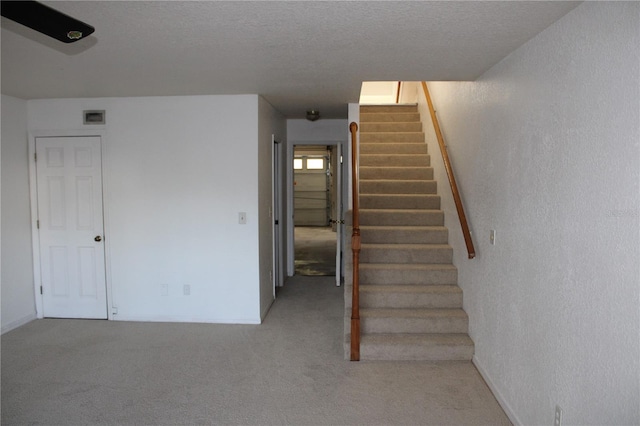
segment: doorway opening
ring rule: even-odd
[[[339,229],[341,214],[341,207],[339,198],[339,181],[338,176],[339,158],[337,145],[307,145],[305,146],[294,146],[293,161],[294,229],[294,275],[313,276],[336,276]]]

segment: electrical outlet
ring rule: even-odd
[[[189,284],[185,284],[183,287],[183,294],[186,296],[190,295],[190,290],[191,292],[190,286]]]
[[[238,223],[241,224],[246,224],[247,222],[247,216],[246,212],[239,212],[238,217]]]
[[[556,405],[554,422],[554,426],[562,426],[562,421],[563,411],[559,405]]]
[[[168,296],[168,292],[169,286],[167,283],[164,283],[160,284],[160,295],[163,296]]]
[[[491,245],[495,245],[496,233],[496,231],[494,230],[490,230],[490,243]]]

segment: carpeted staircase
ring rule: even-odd
[[[448,234],[432,169],[418,110],[416,105],[397,105],[393,106],[360,106],[360,223],[361,227],[360,284],[361,360],[471,360],[475,347],[468,335],[468,317],[462,309],[462,292],[457,283],[457,270],[452,263],[452,247],[448,245]],[[350,244],[345,254],[347,261],[345,272],[345,356],[349,357],[352,276]],[[352,234],[349,226],[347,241]]]

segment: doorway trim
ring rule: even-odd
[[[36,130],[28,132],[29,183],[30,199],[32,247],[34,289],[34,295],[36,311],[36,316],[39,320],[44,318],[44,312],[43,295],[39,292],[42,284],[39,233],[37,221],[38,217],[37,178],[35,155],[36,151],[36,138],[45,137],[83,137],[90,136],[99,137],[101,141],[102,198],[103,212],[103,219],[105,276],[107,303],[107,320],[113,320],[113,299],[111,282],[110,251],[110,242],[108,206],[108,183],[106,147],[106,131],[101,129],[93,130]]]
[[[341,217],[347,211],[346,196],[348,180],[346,176],[348,169],[347,158],[345,154],[347,152],[347,140],[319,140],[306,141],[295,140],[287,142],[285,171],[286,185],[286,209],[287,225],[286,229],[287,251],[286,255],[287,261],[286,268],[288,277],[294,276],[295,272],[295,251],[294,199],[294,190],[293,186],[294,178],[293,168],[294,150],[295,146],[336,146],[340,145],[342,149],[343,160],[342,164],[338,161],[338,165],[342,167],[342,182],[340,190],[342,191],[342,206]],[[340,270],[342,275],[344,274],[344,256]],[[343,232],[341,244],[341,249],[344,250],[344,232]]]
[[[285,171],[282,164],[282,151],[284,148],[283,143],[272,134],[272,205],[270,218],[272,222],[273,248],[272,276],[273,286],[273,297],[276,298],[276,288],[284,286],[283,271],[283,267],[284,263],[283,258],[283,222],[282,218],[283,196],[282,191],[284,187],[283,175]]]

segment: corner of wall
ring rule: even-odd
[[[31,321],[36,318],[33,274],[31,216],[27,127],[27,102],[18,98],[2,95],[1,100],[2,121],[1,132],[1,173],[2,187],[1,202],[2,206],[1,215],[1,259],[2,329],[3,333]]]

